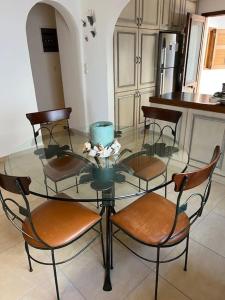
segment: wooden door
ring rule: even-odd
[[[140,125],[144,123],[144,121],[143,112],[141,108],[143,105],[146,106],[150,106],[149,97],[151,97],[155,96],[155,88],[150,88],[152,89],[147,89],[139,90],[138,97],[138,118],[137,116],[138,125]]]
[[[117,93],[115,95],[115,118],[116,130],[124,130],[134,128],[136,127],[136,120],[137,102],[136,104],[137,98],[137,92],[135,91],[129,91],[131,92]]]
[[[138,89],[144,88],[151,87],[156,85],[156,73],[157,65],[158,35],[158,31],[141,29],[140,31],[139,29],[139,53],[140,59],[139,57],[138,78]]]
[[[120,27],[116,27],[114,34],[114,63],[115,85],[115,92],[121,92],[129,90],[133,90],[137,89],[137,75],[138,53],[138,29],[132,28]]]
[[[117,25],[121,26],[136,27],[138,26],[139,20],[139,0],[130,0],[126,7],[125,7],[121,13],[119,18],[117,22]]]
[[[205,24],[206,18],[201,16],[197,15],[188,14],[186,27],[185,32],[185,42],[184,51],[183,58],[184,56],[182,75],[182,86],[183,84],[182,90],[185,92],[197,92],[198,86],[199,73],[202,55],[202,47],[204,34]]]
[[[140,28],[154,29],[158,29],[159,28],[160,20],[160,10],[161,0],[141,0],[140,3]]]
[[[173,0],[162,0],[161,5],[161,15],[160,28],[164,29],[168,29],[171,26],[172,22],[172,18],[173,4]]]

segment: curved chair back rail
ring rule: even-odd
[[[44,111],[31,113],[27,113],[26,116],[29,121],[30,121],[31,125],[44,124],[44,123],[55,122],[64,120],[68,120],[72,111],[72,108],[69,107],[67,108],[52,110]]]
[[[173,123],[178,123],[179,120],[182,115],[182,112],[178,111],[170,110],[162,108],[159,108],[147,106],[143,106],[141,107],[145,118],[156,119]]]
[[[174,181],[175,185],[175,189],[173,189],[177,192],[179,192],[182,190],[187,190],[196,187],[201,184],[209,178],[213,172],[215,168],[220,157],[220,146],[217,145],[214,150],[214,152],[211,161],[208,165],[201,169],[192,172],[186,173],[174,174],[172,180]]]
[[[21,194],[21,188],[25,195],[27,195],[31,192],[29,192],[29,188],[31,181],[32,180],[28,177],[19,177],[11,176],[3,174],[0,174],[0,187],[4,188],[3,189],[16,194]]]

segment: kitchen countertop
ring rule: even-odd
[[[150,97],[149,100],[152,104],[153,103],[168,105],[182,107],[192,109],[202,110],[215,112],[220,113],[224,113],[225,115],[225,105],[223,105],[217,102],[213,99],[211,95],[186,93],[175,92],[173,93],[169,93],[158,96]]]

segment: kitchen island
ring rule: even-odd
[[[168,93],[158,97],[156,96],[149,98],[150,106],[166,108],[167,109],[177,110],[182,112],[182,117],[179,125],[177,138],[180,145],[190,153],[190,164],[196,167],[201,167],[210,161],[211,157],[209,155],[217,144],[221,146],[222,152],[221,158],[217,165],[216,172],[220,177],[218,178],[224,182],[225,170],[224,152],[225,150],[225,106],[215,101],[210,95],[206,95],[186,93],[179,93]]]

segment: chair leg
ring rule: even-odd
[[[29,271],[32,272],[33,270],[31,262],[31,260],[29,252],[29,248],[27,242],[25,242],[25,250],[27,254],[29,266]]]
[[[53,269],[54,273],[55,284],[57,297],[57,300],[60,300],[59,293],[58,283],[57,276],[56,268],[55,259],[54,250],[51,250],[52,260]]]
[[[104,268],[105,266],[105,250],[104,245],[103,232],[102,221],[100,221],[99,225],[100,223],[100,231],[101,245],[102,249],[103,263]]]
[[[55,189],[56,195],[58,192],[57,181],[56,183],[55,181]]]
[[[139,177],[139,193],[141,190],[141,181]]]
[[[158,283],[159,271],[159,267],[160,261],[159,263],[160,257],[160,247],[158,247],[157,250],[157,255],[156,270],[156,274],[155,289],[155,298],[153,299],[157,300],[158,290]]]
[[[77,193],[79,193],[78,184],[77,176],[76,178],[75,176],[76,180],[76,189]]]
[[[148,180],[146,183],[146,191],[148,191]]]
[[[110,228],[111,234],[111,250],[110,248],[111,252],[111,259],[110,266],[112,270],[113,268],[113,225],[111,221],[110,220],[110,224],[111,230]]]
[[[99,209],[99,196],[98,191],[96,191],[97,199],[97,209]]]
[[[165,198],[167,198],[167,185],[165,185]],[[165,183],[167,183],[167,171],[166,169],[165,178]]]
[[[186,242],[186,247],[185,260],[184,271],[187,271],[187,267],[188,257],[189,243],[189,234],[188,234]]]
[[[45,174],[44,176],[44,182],[46,189],[46,194],[48,197],[48,191],[47,178]]]

